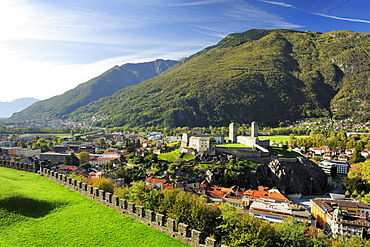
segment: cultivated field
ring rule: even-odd
[[[0,246],[125,246],[187,246],[187,245],[166,235],[96,202],[38,175],[0,167]]]

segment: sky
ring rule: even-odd
[[[207,47],[217,43],[229,34],[244,32],[251,29],[272,29],[279,28],[309,31],[328,32],[338,30],[348,30],[370,34],[370,0],[289,0],[283,1],[253,0],[88,0],[0,0],[0,102],[7,102],[20,98],[31,97],[39,99],[46,99],[63,93],[97,76],[116,65],[153,61],[157,59],[178,59],[189,56]]]

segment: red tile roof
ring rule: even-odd
[[[146,182],[158,183],[162,183],[163,184],[167,182],[167,180],[165,179],[159,179],[151,177],[150,177],[146,179]]]
[[[268,187],[259,186],[258,189],[259,190],[252,190],[250,189],[244,192],[244,196],[245,195],[251,199],[259,200],[261,199],[265,199],[283,201],[288,201],[290,200],[283,195],[283,194],[275,192],[270,192],[268,191]]]

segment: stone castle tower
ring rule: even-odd
[[[258,137],[258,123],[254,121],[254,122],[251,123],[251,137]]]
[[[229,141],[233,143],[235,143],[237,139],[237,136],[238,124],[234,123],[230,123],[229,126]]]

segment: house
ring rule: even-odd
[[[158,178],[150,177],[146,179],[145,182],[148,186],[152,186],[158,189],[162,190],[168,188],[173,188],[173,183],[168,181],[167,180],[167,179],[162,178]]]
[[[64,162],[65,158],[66,157],[71,155],[69,154],[64,154],[56,153],[53,151],[47,151],[49,152],[41,153],[40,156],[40,161],[49,160],[50,160],[52,165],[53,164]]]
[[[339,156],[338,154],[338,161],[349,161],[350,157],[348,155],[344,154],[340,154]]]
[[[212,186],[210,187],[206,187],[206,189],[205,193],[208,197],[215,198],[225,198],[233,194],[234,194],[234,190],[232,189],[236,186],[234,186],[230,188],[220,187]]]
[[[103,170],[101,170],[97,172],[91,176],[92,179],[97,178],[113,178],[113,175],[112,175],[108,173]]]
[[[324,154],[325,150],[320,147],[313,147],[309,149],[316,155],[321,156]]]
[[[58,171],[65,174],[67,173],[74,172],[77,173],[75,174],[80,173],[84,171],[84,168],[75,166],[67,165],[62,165],[60,166],[59,167]]]
[[[356,150],[356,148],[350,148],[352,149],[347,149],[345,150],[345,154],[349,156],[354,154]]]
[[[101,158],[119,158],[120,156],[121,155],[117,152],[106,152],[102,154],[101,153]]]
[[[367,158],[370,153],[370,149],[367,148],[365,149],[362,151],[361,150],[361,155],[366,158]]]

